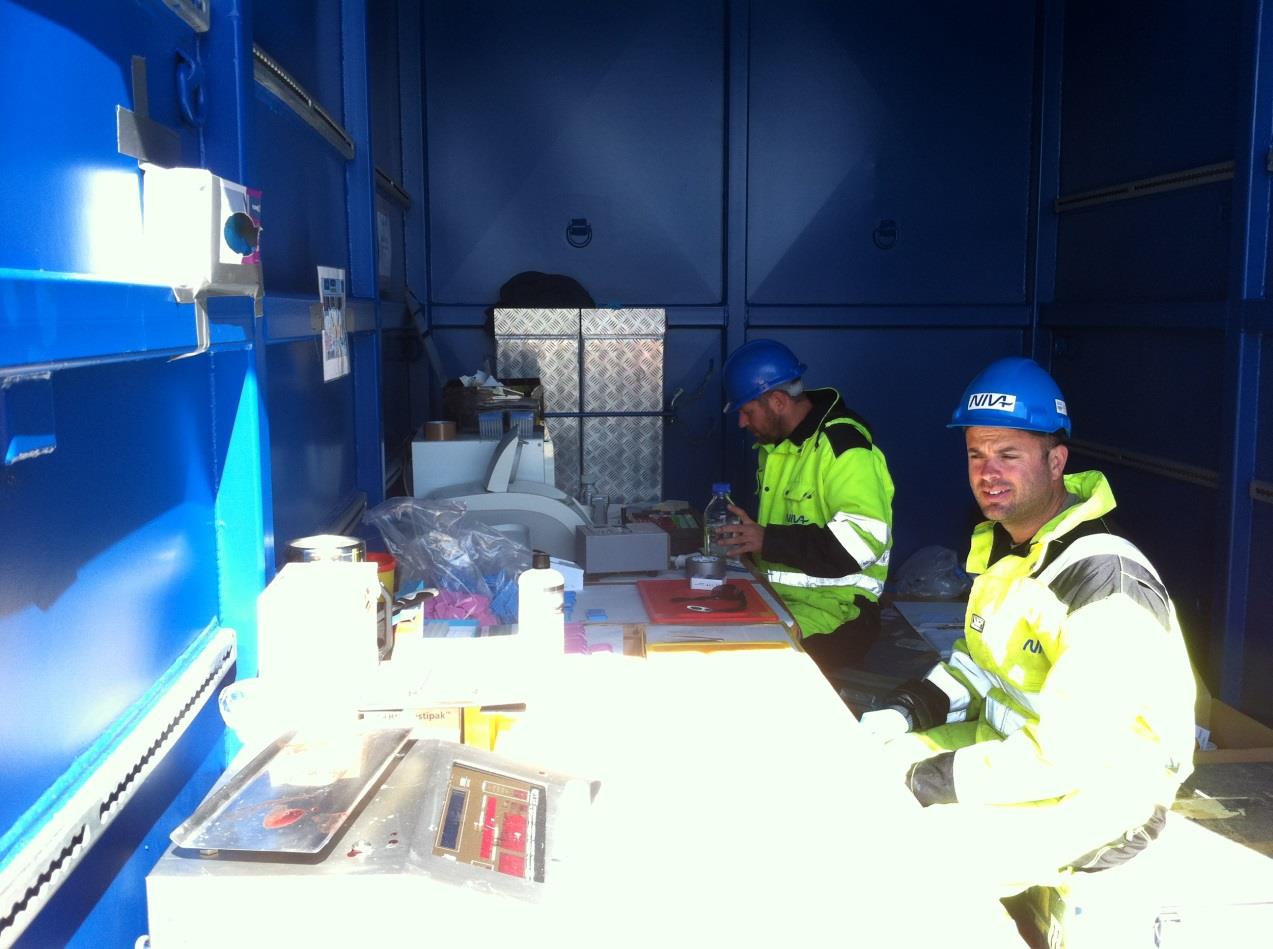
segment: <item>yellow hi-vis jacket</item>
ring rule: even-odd
[[[814,406],[804,420],[782,443],[759,445],[757,480],[758,523],[765,527],[763,547],[756,561],[796,619],[804,636],[830,632],[860,614],[854,598],[862,596],[876,602],[884,588],[892,542],[892,502],[894,487],[884,458],[864,420],[846,409],[836,389],[824,388],[806,392]]]
[[[1090,788],[1112,788],[1145,801],[1146,813],[1155,805],[1170,806],[1178,787],[1193,769],[1195,683],[1175,612],[1162,581],[1145,556],[1127,540],[1112,533],[1103,518],[1116,504],[1104,475],[1093,471],[1065,476],[1066,489],[1078,499],[1041,528],[1029,542],[1015,547],[1003,527],[984,521],[974,532],[966,569],[976,576],[969,598],[964,637],[956,643],[950,661],[935,666],[907,703],[918,728],[937,724],[921,734],[939,748],[956,749],[939,770],[953,786],[943,800],[987,804],[1047,803]],[[928,702],[916,715],[915,693]]]

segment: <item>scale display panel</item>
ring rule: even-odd
[[[539,884],[544,881],[544,858],[547,812],[547,787],[520,778],[484,770],[457,761],[452,763],[433,850],[433,855]]]

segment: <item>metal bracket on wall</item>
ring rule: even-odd
[[[120,105],[116,105],[117,147],[118,152],[141,161],[165,167],[177,166],[181,159],[181,140],[178,132],[150,118],[148,112],[147,71],[145,57],[133,56],[131,62],[131,76],[134,109],[130,110]]]
[[[3,456],[3,465],[8,466],[54,452],[57,446],[52,375],[50,370],[19,375],[0,376],[0,452]]]
[[[1253,500],[1260,501],[1266,503],[1273,504],[1273,482],[1262,481],[1254,478],[1250,483],[1250,495]]]
[[[1058,214],[1083,208],[1165,192],[1195,187],[1215,182],[1230,180],[1234,177],[1235,163],[1231,160],[1122,183],[1101,188],[1058,197],[1054,202],[1054,211]]]
[[[347,131],[343,129],[306,89],[276,61],[258,46],[254,45],[254,80],[273,94],[338,150],[348,160],[352,160],[355,153],[354,141]]]
[[[0,947],[13,944],[180,739],[229,671],[236,658],[236,631],[212,624],[197,638],[139,701],[114,722],[91,748],[73,762],[53,786],[20,817],[0,847]]]
[[[1219,474],[1214,470],[1158,457],[1073,438],[1069,443],[1073,451],[1101,460],[1144,471],[1175,481],[1194,484],[1213,489],[1219,488]]]
[[[171,358],[170,362],[195,356],[207,351],[210,347],[210,324],[206,301],[206,295],[202,293],[191,293],[177,287],[174,292],[178,301],[184,303],[193,303],[195,308],[196,348],[190,351]]]
[[[163,0],[164,5],[172,11],[197,33],[207,32],[210,27],[210,0]]]
[[[377,190],[385,199],[397,204],[404,209],[410,208],[411,196],[399,183],[377,167],[375,171],[376,186]]]

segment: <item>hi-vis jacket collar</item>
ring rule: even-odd
[[[1107,514],[1115,507],[1114,495],[1105,476],[1099,470],[1063,475],[1066,491],[1080,498],[1080,503],[1069,505],[1039,529],[1030,541],[1030,545],[1044,544],[1056,537],[1064,535],[1082,523]],[[975,528],[966,566],[968,573],[983,574],[988,567],[993,545],[994,522],[984,521]]]

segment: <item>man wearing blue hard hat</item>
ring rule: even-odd
[[[719,540],[735,554],[751,553],[801,627],[804,649],[825,672],[859,663],[879,633],[878,599],[884,587],[891,548],[893,485],[886,462],[866,421],[846,407],[835,388],[804,390],[802,378],[807,368],[783,343],[760,338],[740,346],[726,361],[723,372],[728,401],[724,412],[738,411],[738,424],[756,437],[758,452],[758,514],[754,521],[739,507],[730,508],[743,522],[720,529]]]
[[[1062,886],[1074,872],[1107,869],[1136,855],[1158,835],[1180,783],[1192,772],[1195,685],[1174,608],[1159,574],[1141,551],[1114,531],[1106,516],[1116,507],[1109,483],[1097,470],[1065,475],[1071,423],[1066,402],[1052,377],[1029,358],[1005,358],[992,363],[970,383],[948,426],[964,429],[970,487],[986,520],[974,529],[966,570],[975,576],[967,607],[964,637],[956,643],[950,659],[897,689],[886,708],[863,714],[862,725],[885,738],[910,789],[936,823],[954,831],[1008,894],[1031,884]]]

